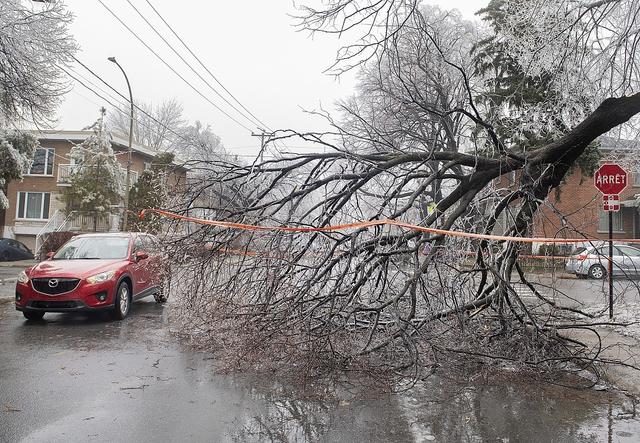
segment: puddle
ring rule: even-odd
[[[603,441],[634,442],[640,440],[640,420],[636,419],[635,404],[631,399],[619,393],[570,389],[541,382],[508,380],[482,382],[478,385],[467,385],[433,377],[427,381],[403,393],[384,395],[366,392],[348,395],[342,394],[330,401],[295,397],[295,390],[284,393],[269,387],[266,381],[262,387],[253,390],[258,407],[235,420],[228,434],[228,441],[369,441],[518,442],[599,442]]]

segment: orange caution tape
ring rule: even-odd
[[[389,219],[377,220],[321,227],[299,227],[277,226],[261,226],[196,218],[158,209],[148,209],[140,212],[140,218],[144,217],[147,212],[154,212],[162,216],[190,222],[218,227],[250,231],[264,231],[308,233],[313,232],[332,232],[360,228],[365,228],[388,225],[400,227],[410,230],[440,235],[477,239],[482,240],[509,241],[525,243],[539,243],[560,244],[583,243],[602,241],[609,241],[605,239],[568,239],[537,237],[521,237],[461,232],[420,226],[396,220]],[[615,242],[630,243],[640,243],[640,239],[614,239]]]

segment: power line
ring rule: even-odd
[[[65,72],[77,82],[86,88],[85,82],[97,89],[109,98],[99,96],[123,115],[130,119],[130,113],[124,109],[129,107],[128,103],[121,101],[120,99],[104,89],[91,80],[86,77],[75,70],[71,69],[71,71],[75,76],[66,71]],[[168,130],[170,130],[170,128],[140,108],[134,105],[135,108],[140,110],[144,115],[153,120],[159,125]],[[133,120],[142,127],[149,129],[153,129],[149,124],[138,117],[134,116]],[[79,79],[74,76],[81,77]],[[93,103],[97,103],[91,100]],[[84,82],[80,80],[81,78]],[[92,90],[95,94],[96,92]]]
[[[129,116],[129,113],[123,110],[118,106],[86,84],[81,80],[63,68],[66,74],[68,75],[85,88],[104,101],[113,107],[119,112],[124,115]],[[173,134],[187,144],[191,144],[192,140],[177,132],[157,119],[140,107],[134,104],[135,108],[166,130]],[[124,100],[128,101],[125,96],[118,91],[87,66],[74,56],[74,59],[83,67],[108,87],[121,96]],[[255,158],[255,155],[244,154],[222,153],[224,155],[231,156]],[[87,83],[91,83],[95,87],[100,89],[104,94],[109,94],[98,86],[83,77],[82,77]],[[142,126],[150,127],[142,121],[134,117],[134,121]],[[74,71],[74,74],[81,76],[80,74]],[[266,154],[265,157],[275,157]],[[184,159],[188,162],[191,160]],[[114,100],[119,103],[117,99]]]
[[[115,104],[110,100],[102,95],[86,84],[81,80],[72,74],[68,71],[66,69],[62,68],[64,72],[68,75],[78,83],[87,89],[98,97],[103,100],[114,108],[119,112],[130,117],[130,115]],[[134,105],[138,109],[165,129],[173,134],[187,143],[190,143],[190,141],[182,135],[177,132],[153,117],[140,108]],[[134,117],[134,121],[140,125],[145,126],[149,129],[152,128],[140,120]]]
[[[103,100],[114,108],[119,112],[127,116],[131,117],[127,112],[123,110],[108,99],[106,98],[89,86],[69,72],[62,68],[64,72],[68,75],[78,83],[87,89],[98,97]],[[159,121],[154,119],[157,123],[167,130],[175,135],[186,143],[191,143],[191,141],[186,138],[182,135],[176,132],[170,128]],[[144,123],[140,120],[133,117],[135,122],[142,126],[150,127]],[[184,164],[188,164],[191,160],[185,159],[181,159],[184,160]],[[153,119],[149,114],[146,115]]]
[[[159,12],[150,2],[149,0],[145,0],[146,2],[171,32],[198,62],[220,87],[239,105],[261,125],[268,130],[273,131],[268,126],[259,119],[236,98],[218,79],[191,49]]]
[[[118,97],[117,97],[112,93],[106,90],[102,87],[96,83],[85,76],[81,74],[76,70],[69,68],[74,74],[97,89],[101,92],[106,95],[112,100],[116,102],[120,107],[129,107],[129,104],[127,102],[123,101]]]
[[[186,143],[192,143],[192,141],[188,139],[183,135],[177,132],[134,103],[134,108],[162,127],[176,136]],[[77,63],[78,63],[101,82],[121,97],[126,102],[130,101],[126,97],[85,64],[74,56],[72,56]],[[129,116],[129,114],[109,100],[102,96],[65,70],[67,74],[86,88],[118,110],[121,113]],[[153,129],[148,125],[147,125],[141,120],[135,117],[134,116],[134,121],[143,126],[149,129]],[[96,87],[100,89],[103,93],[108,94],[103,89],[91,82]],[[82,77],[85,81],[90,82],[87,78]],[[116,97],[115,101],[122,105]],[[78,75],[78,72],[73,71]]]
[[[190,141],[180,134],[160,121],[152,115],[139,106],[134,103],[134,108],[152,120],[163,128],[180,138],[185,142],[190,143]],[[86,65],[74,56],[73,55],[74,60],[78,63],[95,77],[99,80],[105,85],[112,90],[128,103],[129,101],[127,97],[126,97]],[[110,104],[115,107],[115,105],[106,99],[97,94],[95,94],[102,98]],[[144,126],[144,124],[138,119],[134,118],[134,120]],[[119,106],[117,107],[120,112],[124,112]],[[96,93],[91,88],[87,88],[93,92]]]
[[[253,125],[259,125],[261,124],[259,120],[252,120],[212,86],[188,61],[176,50],[170,42],[165,39],[165,38],[144,15],[130,0],[126,0],[127,2],[154,32],[180,59],[191,71],[197,75],[199,79],[203,81],[214,93],[230,106],[240,115],[243,117]]]
[[[101,0],[97,1],[124,27],[158,59],[194,91],[223,114],[236,123],[251,133],[251,129],[239,121],[217,105],[195,87],[178,72],[167,62],[136,33],[116,14]]]

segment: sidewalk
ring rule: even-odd
[[[6,293],[6,287],[14,285],[20,272],[26,268],[32,266],[38,262],[34,260],[21,260],[23,261],[0,262],[0,298]],[[10,296],[13,297],[13,290]]]
[[[602,345],[601,358],[615,359],[634,366],[640,366],[640,342],[637,338],[627,335],[623,335],[618,332],[607,327],[599,327],[595,328],[601,337]],[[604,370],[602,376],[605,380],[617,388],[628,392],[634,395],[640,395],[640,371],[628,367],[609,365]],[[597,338],[591,333],[585,331],[581,331],[570,336],[582,341],[590,345],[594,348],[598,346]]]
[[[12,267],[23,269],[34,265],[38,263],[38,261],[36,260],[22,260],[18,261],[0,261],[0,268],[14,268]]]

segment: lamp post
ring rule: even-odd
[[[130,177],[130,173],[132,161],[132,142],[133,132],[134,110],[134,106],[131,86],[125,71],[120,64],[116,61],[115,57],[108,57],[109,61],[117,65],[125,77],[129,93],[130,101],[130,125],[128,145],[128,159],[126,168],[126,172],[124,201],[123,230],[126,231],[128,227],[128,215],[129,197]]]

